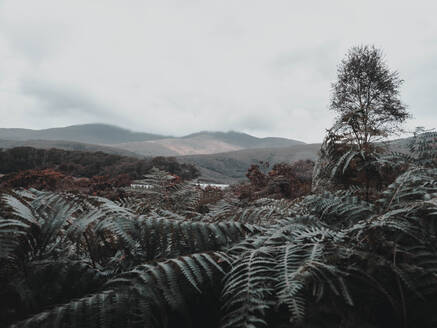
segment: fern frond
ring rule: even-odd
[[[326,192],[325,193],[312,195],[305,197],[300,204],[301,208],[305,207],[307,211],[313,215],[318,216],[322,220],[332,226],[338,225],[341,226],[346,226],[363,219],[370,217],[375,211],[373,205],[347,193],[341,192],[334,193]]]
[[[409,202],[430,199],[432,194],[437,194],[437,169],[412,168],[399,176],[383,193],[381,198],[377,201],[382,210],[388,210],[392,208],[403,207],[405,202]]]
[[[14,251],[19,245],[19,237],[27,234],[26,230],[31,226],[21,221],[13,219],[7,219],[0,217],[0,258],[9,259],[13,255]]]
[[[276,282],[275,272],[274,268],[275,264],[273,249],[262,247],[242,254],[238,261],[233,263],[231,271],[226,276],[223,291],[223,298],[226,300],[222,310],[227,311],[224,317],[222,327],[253,327],[261,325],[267,326],[264,316],[273,303],[269,295],[273,292],[273,287]]]
[[[259,231],[258,227],[247,224],[241,224],[238,222],[230,222],[210,223],[174,220],[157,217],[148,217],[141,216],[136,219],[136,223],[137,235],[146,259],[154,259],[158,258],[185,255],[191,253],[212,250],[219,250],[239,241],[248,236]]]
[[[171,311],[186,313],[186,308],[190,302],[187,293],[194,296],[199,293],[207,291],[209,283],[217,281],[216,275],[222,275],[224,267],[228,265],[229,259],[225,254],[218,252],[214,253],[201,253],[157,263],[153,265],[141,265],[112,279],[105,284],[102,291],[41,313],[14,325],[11,327],[51,327],[55,326],[90,327],[113,327],[114,325],[126,327],[135,327],[139,325],[150,327],[159,327],[161,323]]]
[[[342,173],[344,174],[349,165],[351,160],[356,156],[361,154],[360,152],[353,149],[350,150],[346,152],[341,156],[333,167],[330,174],[331,175],[331,179],[337,175],[337,171],[339,170],[341,165],[343,164]]]

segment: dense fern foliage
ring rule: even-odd
[[[375,164],[398,170],[399,174],[383,190],[375,190],[368,201],[357,189],[327,190],[293,200],[261,198],[251,201],[239,199],[232,191],[205,191],[189,183],[177,181],[164,172],[156,170],[142,180],[143,188],[126,188],[123,197],[115,201],[93,196],[34,190],[10,190],[2,192],[0,218],[0,321],[2,326],[21,327],[435,327],[437,323],[437,170],[435,158],[435,134],[430,133],[413,138],[411,154],[386,154],[375,159]]]

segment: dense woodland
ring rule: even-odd
[[[121,185],[122,181],[127,181],[124,185],[128,185],[130,180],[140,179],[146,174],[150,172],[153,167],[166,171],[179,177],[184,180],[189,179],[193,179],[199,176],[199,172],[193,165],[180,163],[175,158],[169,157],[156,157],[149,159],[141,159],[98,152],[68,151],[54,148],[48,150],[29,147],[17,147],[0,151],[0,173],[9,174],[8,176],[3,178],[3,184],[12,187],[37,187],[37,185],[32,185],[32,175],[51,175],[51,171],[55,171],[64,176],[69,176],[79,178],[100,179],[104,178],[113,181]],[[30,182],[26,184],[27,177]]]
[[[378,51],[371,47],[352,48],[339,70],[339,81],[335,86],[331,109],[338,111],[338,118],[333,128],[328,131],[317,162],[305,161],[278,164],[271,167],[266,163],[254,164],[247,172],[248,182],[222,190],[211,187],[204,189],[157,168],[149,170],[142,180],[147,189],[112,185],[122,191],[110,199],[85,189],[73,192],[43,188],[13,188],[5,186],[1,195],[0,218],[0,324],[12,327],[283,327],[364,327],[436,327],[437,321],[437,132],[417,130],[409,142],[408,153],[394,153],[374,142],[394,131],[408,116],[398,98],[399,78],[385,68]]]

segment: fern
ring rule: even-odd
[[[187,184],[174,183],[166,174],[146,178],[152,187],[144,190],[126,190],[126,197],[116,203],[103,198],[28,190],[3,194],[0,218],[0,298],[17,300],[17,304],[0,309],[0,315],[6,316],[6,325],[15,322],[15,327],[111,327],[115,326],[132,327],[216,326],[220,320],[222,327],[265,327],[286,324],[291,327],[320,325],[320,318],[326,319],[326,326],[381,326],[381,322],[393,322],[393,326],[433,326],[437,292],[437,169],[431,166],[423,167],[416,163],[410,166],[373,201],[362,201],[354,191],[335,191],[313,194],[294,201],[261,199],[244,203],[229,195],[215,203],[208,203],[208,211],[200,211],[199,190]],[[350,154],[344,157],[338,171],[351,163]],[[221,303],[221,318],[218,312]]]
[[[38,314],[22,322],[16,324],[11,327],[46,327],[70,325],[76,327],[108,327],[117,324],[126,327],[132,327],[140,325],[150,327],[160,327],[160,323],[165,321],[167,314],[173,311],[185,313],[187,304],[190,300],[186,297],[187,292],[194,295],[202,292],[212,282],[216,281],[216,275],[223,273],[223,267],[230,260],[225,254],[217,253],[199,253],[188,256],[145,265],[141,265],[110,280],[104,285],[102,291]]]

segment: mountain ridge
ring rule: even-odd
[[[10,140],[18,140],[22,141],[27,140],[57,140],[83,142],[94,144],[106,144],[108,145],[123,142],[135,141],[152,140],[170,137],[161,135],[142,132],[136,132],[113,125],[98,123],[87,124],[74,125],[63,127],[57,127],[45,129],[6,128],[0,128],[0,138]]]
[[[24,142],[33,142],[38,139],[40,146],[46,139],[48,143],[61,142],[76,142],[89,144],[110,146],[143,156],[173,156],[203,154],[210,154],[248,149],[285,147],[304,143],[298,140],[276,137],[259,138],[242,132],[232,131],[225,132],[215,131],[202,131],[186,135],[181,137],[167,136],[142,132],[136,132],[113,125],[97,123],[77,125],[38,130],[18,128],[0,128],[0,139]]]

